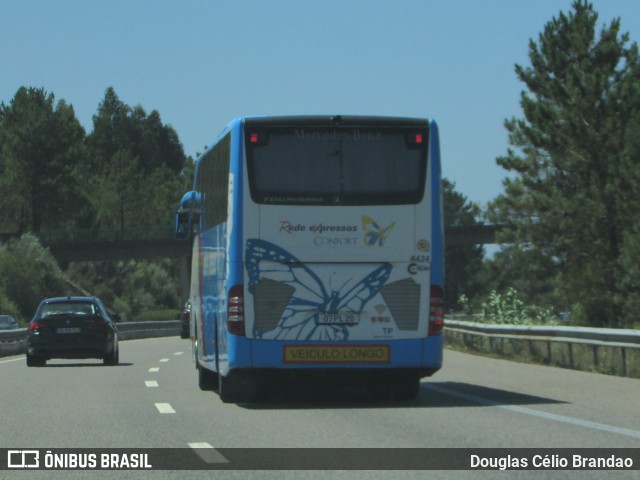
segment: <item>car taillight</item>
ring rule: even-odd
[[[33,321],[29,323],[28,330],[31,333],[38,334],[44,330],[44,325],[40,323],[37,321]]]
[[[90,330],[94,330],[99,331],[106,330],[108,325],[105,319],[100,319],[88,324],[86,324],[86,328]]]
[[[441,286],[435,285],[431,285],[430,315],[429,324],[429,336],[442,334],[444,326],[444,292]]]
[[[228,293],[227,310],[227,328],[229,333],[240,336],[245,336],[244,307],[244,300],[243,285],[235,285],[230,288]]]

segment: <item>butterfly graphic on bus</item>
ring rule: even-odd
[[[362,222],[364,233],[364,241],[367,246],[376,246],[374,245],[382,246],[384,245],[389,234],[395,226],[396,222],[393,222],[385,228],[381,228],[377,222],[364,214],[362,217]]]
[[[274,329],[267,332],[253,328],[254,338],[313,340],[347,340],[349,336],[349,326],[343,323],[332,324],[321,321],[320,317],[332,312],[337,315],[341,313],[359,315],[364,307],[387,281],[391,273],[392,265],[387,263],[377,266],[362,278],[345,280],[337,289],[328,280],[329,286],[325,285],[319,275],[289,252],[270,242],[258,239],[247,239],[245,263],[249,278],[248,290],[253,296],[260,282],[276,283],[292,292]]]

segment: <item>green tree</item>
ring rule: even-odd
[[[171,127],[162,123],[159,113],[155,110],[148,115],[141,106],[131,108],[120,100],[112,87],[105,91],[105,96],[93,118],[94,129],[87,139],[91,157],[91,167],[88,173],[97,199],[99,228],[122,231],[143,231],[160,227],[171,228],[171,214],[184,192],[182,174],[188,163],[177,135]]]
[[[81,215],[75,205],[82,204],[82,195],[77,178],[77,168],[86,158],[83,144],[85,132],[75,116],[73,107],[62,100],[54,105],[54,95],[41,89],[21,87],[9,105],[0,104],[0,204],[0,216],[3,230],[21,233],[29,231],[38,233],[47,228],[61,228],[74,222]]]
[[[193,176],[193,160],[185,158],[178,136],[171,127],[163,124],[157,111],[147,115],[142,107],[131,108],[119,100],[112,87],[107,90],[94,118],[94,130],[88,137],[76,119],[73,108],[64,101],[55,102],[55,96],[44,90],[22,87],[9,105],[0,105],[0,231],[40,233],[51,229],[72,231],[84,227],[112,230],[137,235],[144,231],[156,236],[160,227],[168,234],[172,225],[172,213]],[[129,317],[157,305],[178,307],[177,263],[168,261],[132,262],[71,263],[66,272],[80,287],[103,298],[107,305],[114,306]],[[42,298],[68,292],[58,265],[46,249],[41,248],[35,236],[24,236],[22,240],[0,245],[0,313],[11,313],[22,319],[29,317]]]
[[[56,261],[48,250],[42,247],[37,238],[31,234],[25,234],[19,239],[13,240],[6,244],[0,245],[0,294],[0,301],[5,302],[14,310],[18,311],[18,317],[23,320],[30,320],[41,300],[48,297],[68,295],[70,290]],[[2,289],[5,293],[5,299],[2,301]]]
[[[543,254],[540,250],[532,248],[524,248],[510,245],[502,249],[491,258],[484,261],[482,271],[479,276],[486,292],[490,291],[505,292],[512,288],[518,292],[524,302],[529,305],[543,305],[553,308],[556,312],[565,311],[570,308],[563,299],[555,287],[554,276],[556,275],[557,265],[549,256]]]
[[[193,162],[185,157],[182,146],[175,131],[169,126],[163,124],[158,111],[152,111],[148,116],[142,106],[130,107],[119,99],[114,89],[109,87],[93,118],[94,129],[86,139],[91,161],[84,172],[91,190],[96,212],[96,228],[119,233],[127,237],[146,235],[170,234],[172,227],[172,214],[193,175]],[[70,274],[107,303],[113,305],[129,319],[156,306],[176,307],[178,303],[178,289],[175,262],[161,261],[132,261],[123,262],[96,262],[69,266]]]
[[[482,245],[453,245],[445,242],[445,266],[446,270],[445,281],[445,290],[449,305],[454,306],[462,294],[473,300],[480,292],[482,287],[478,275],[481,270],[484,256],[484,249]],[[463,195],[455,190],[455,184],[443,178],[443,210],[445,227],[456,226],[468,226],[480,223],[478,219],[480,212],[479,206],[471,202]]]
[[[94,177],[92,181],[94,188],[94,197],[97,204],[97,222],[103,228],[120,232],[140,231],[139,226],[145,223],[141,194],[144,184],[144,179],[139,167],[139,159],[131,156],[130,152],[126,150],[118,150],[104,167],[101,174]]]
[[[13,300],[9,296],[6,290],[6,282],[0,277],[0,311],[3,314],[13,315],[12,316],[20,321],[22,319],[20,310]]]
[[[537,250],[542,257],[559,290],[573,307],[574,318],[590,324],[616,326],[630,322],[629,311],[625,304],[632,285],[637,289],[640,278],[627,267],[633,262],[637,263],[638,227],[637,214],[640,209],[640,160],[638,147],[640,102],[640,66],[637,44],[629,44],[629,35],[620,33],[620,19],[614,20],[596,35],[597,14],[589,2],[576,0],[569,15],[561,13],[546,25],[537,42],[531,41],[529,47],[530,67],[515,66],[516,74],[528,89],[520,96],[524,119],[512,119],[505,122],[511,146],[506,155],[497,159],[498,164],[515,175],[504,182],[505,192],[493,203],[491,217],[495,222],[508,223],[513,227],[504,233],[502,239]]]
[[[127,151],[132,158],[138,158],[140,162],[138,167],[146,174],[162,166],[167,167],[176,174],[183,170],[186,160],[182,145],[175,130],[171,126],[162,124],[160,114],[154,109],[148,116],[143,107],[139,105],[132,108],[120,100],[113,88],[109,87],[105,93],[105,97],[98,107],[97,113],[93,117],[93,130],[88,138],[88,143],[91,148],[94,166],[98,171],[102,171],[119,151]]]
[[[156,260],[158,261],[144,260],[110,261],[73,263],[66,272],[86,289],[101,299],[128,320],[134,318],[141,313],[161,307],[177,308],[180,304],[180,300],[178,296],[178,263],[168,259]]]

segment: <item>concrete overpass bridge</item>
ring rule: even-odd
[[[69,230],[44,232],[37,235],[42,245],[48,248],[59,263],[63,265],[71,262],[104,261],[132,259],[179,258],[181,294],[183,298],[189,297],[189,278],[191,242],[182,240],[175,240],[171,228],[139,231],[115,231]],[[496,232],[501,227],[493,225],[451,226],[445,229],[445,243],[450,244],[496,244]],[[18,236],[14,234],[0,235],[0,241],[5,241]]]
[[[118,231],[70,230],[44,232],[36,235],[44,247],[48,248],[59,263],[132,259],[175,258],[188,258],[190,254],[190,242],[182,240],[174,240],[173,229],[157,229],[151,230],[122,232]],[[454,226],[445,228],[445,240],[447,244],[496,244],[496,233],[501,226],[489,225],[474,225],[472,226]],[[0,243],[19,236],[15,234],[0,234]]]

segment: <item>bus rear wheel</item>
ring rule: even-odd
[[[420,392],[420,377],[403,377],[392,382],[391,387],[391,396],[394,400],[405,401],[415,400]]]
[[[217,373],[207,369],[199,365],[198,372],[198,383],[200,389],[205,391],[216,390],[218,387],[218,378]]]
[[[258,393],[257,384],[254,378],[250,375],[243,372],[234,372],[226,376],[218,375],[218,393],[221,399],[225,403],[242,403],[258,401]]]

